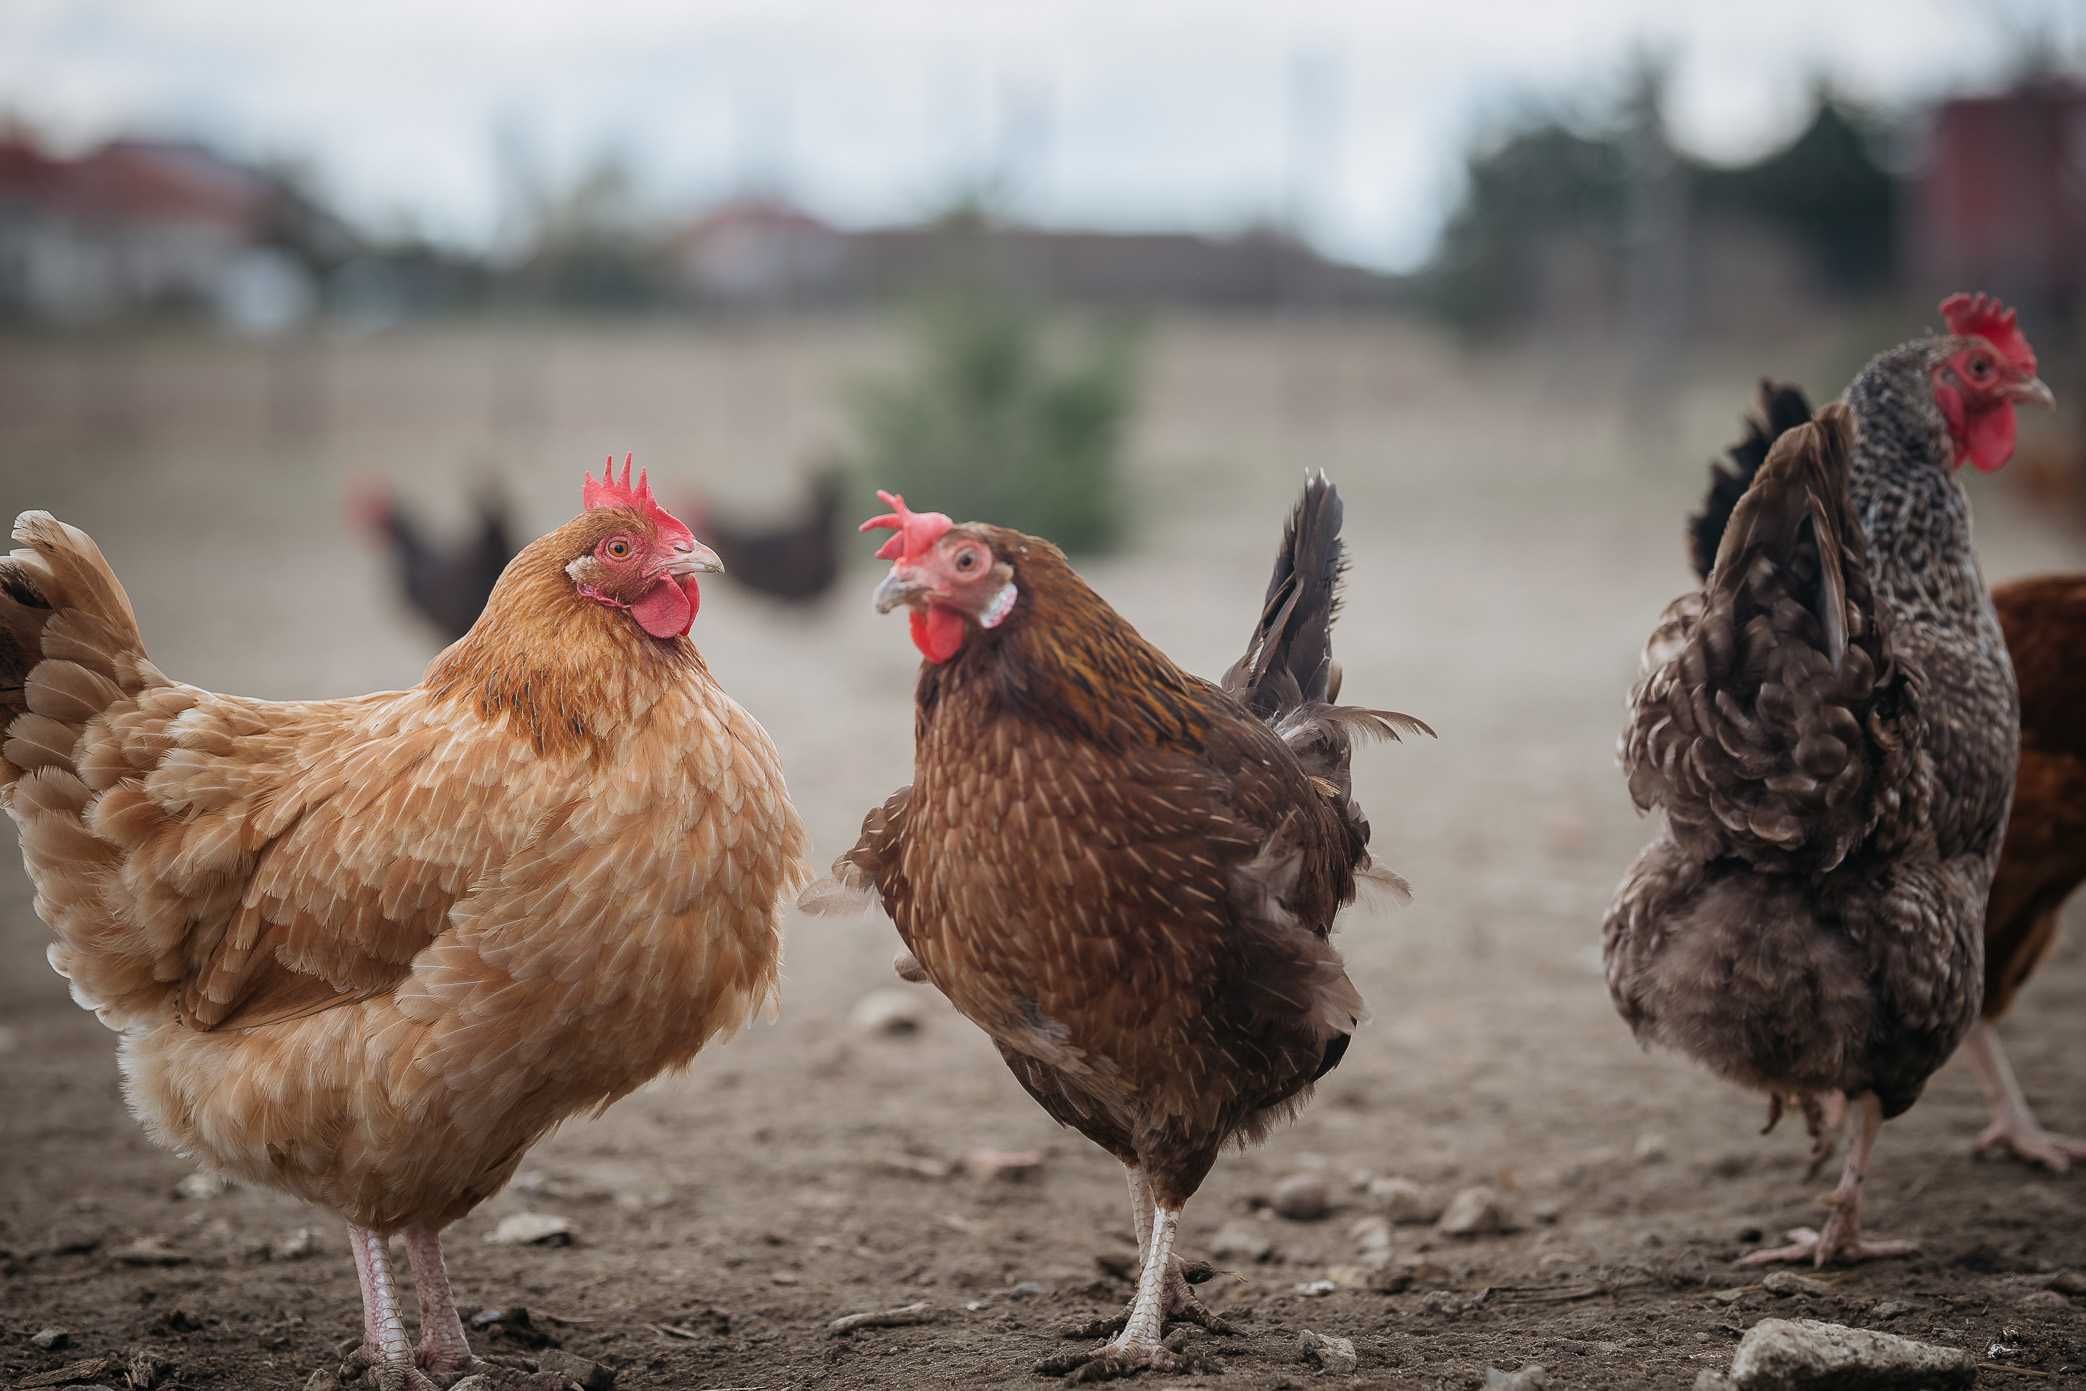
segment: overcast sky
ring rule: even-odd
[[[2031,33],[2047,34],[2075,67],[2086,57],[2086,0],[1592,0],[1338,4],[1298,0],[1071,0],[1063,4],[839,0],[703,3],[627,0],[532,6],[524,0],[366,0],[342,6],[243,0],[0,0],[0,108],[71,148],[124,130],[203,136],[242,156],[297,157],[350,216],[380,229],[406,220],[437,237],[484,244],[498,236],[511,201],[498,149],[559,180],[608,149],[634,164],[655,207],[692,209],[758,175],[826,216],[851,224],[910,218],[943,203],[965,180],[1006,164],[1008,202],[1023,215],[1066,225],[1230,227],[1296,209],[1320,245],[1355,260],[1401,268],[1423,257],[1451,197],[1464,144],[1522,95],[1594,105],[1638,50],[1656,48],[1677,64],[1669,117],[1682,142],[1712,156],[1745,157],[1790,134],[1819,75],[1860,99],[1891,103],[1999,82]]]

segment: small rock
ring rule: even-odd
[[[1013,1285],[1007,1292],[1009,1299],[1020,1300],[1040,1296],[1047,1292],[1043,1283],[1032,1280],[1024,1280]]]
[[[194,1201],[208,1201],[229,1192],[231,1184],[220,1176],[203,1172],[195,1172],[187,1175],[176,1184],[173,1195],[177,1200]]]
[[[1394,1177],[1374,1179],[1367,1187],[1368,1197],[1380,1207],[1392,1223],[1402,1225],[1430,1225],[1440,1217],[1444,1206],[1441,1200],[1412,1180]]]
[[[31,1335],[29,1341],[38,1348],[45,1351],[59,1351],[71,1345],[72,1340],[70,1330],[60,1327],[46,1327]]]
[[[1500,1233],[1510,1230],[1512,1226],[1500,1196],[1488,1187],[1476,1186],[1460,1190],[1450,1201],[1437,1224],[1437,1231],[1445,1235],[1470,1236]]]
[[[1293,1287],[1296,1293],[1306,1297],[1323,1297],[1335,1293],[1339,1287],[1332,1279],[1318,1279],[1312,1281],[1299,1283]]]
[[[967,1152],[963,1162],[966,1169],[975,1176],[986,1181],[1000,1180],[1021,1181],[1039,1172],[1043,1164],[1043,1154],[1038,1150],[1009,1151],[981,1148]]]
[[[524,1212],[504,1216],[485,1240],[486,1244],[510,1246],[568,1246],[574,1244],[575,1236],[571,1223],[564,1217],[551,1214]]]
[[[1215,1234],[1211,1242],[1210,1252],[1221,1259],[1238,1261],[1261,1262],[1269,1259],[1273,1251],[1273,1243],[1265,1233],[1254,1225],[1237,1221],[1224,1224]]]
[[[1718,1302],[1728,1305],[1740,1303],[1751,1290],[1747,1287],[1741,1286],[1722,1290],[1715,1292],[1711,1297]]]
[[[1967,1351],[1926,1344],[1881,1332],[1818,1321],[1771,1318],[1756,1323],[1742,1338],[1731,1363],[1728,1379],[1740,1391],[1802,1391],[1828,1387],[1911,1388],[1971,1387],[1977,1375],[1977,1359]]]
[[[1801,1275],[1791,1271],[1774,1271],[1763,1277],[1760,1284],[1765,1291],[1779,1297],[1808,1296],[1815,1297],[1832,1293],[1834,1287],[1826,1281]]]
[[[1370,1215],[1359,1219],[1350,1227],[1350,1235],[1364,1265],[1378,1267],[1388,1265],[1392,1259],[1393,1243],[1390,1219],[1377,1215]]]
[[[882,988],[870,992],[861,998],[850,1013],[851,1022],[858,1031],[875,1036],[902,1037],[918,1033],[924,1022],[925,998],[921,992],[894,988]]]
[[[1699,1371],[1693,1385],[1692,1391],[1731,1391],[1732,1384],[1724,1374],[1712,1368],[1706,1368]]]
[[[2063,1294],[2054,1289],[2042,1289],[2025,1294],[2016,1301],[2017,1307],[2028,1310],[2069,1312],[2072,1302]]]
[[[276,1261],[292,1261],[304,1259],[314,1254],[317,1248],[317,1236],[311,1227],[299,1227],[272,1242],[267,1249],[269,1258]]]
[[[1327,1176],[1321,1172],[1301,1172],[1289,1175],[1278,1183],[1273,1193],[1271,1205],[1278,1215],[1293,1221],[1314,1221],[1324,1219],[1332,1208]]]
[[[609,1368],[567,1351],[552,1349],[538,1354],[536,1358],[538,1373],[554,1373],[568,1383],[577,1384],[585,1391],[612,1391],[617,1374]]]
[[[1657,1132],[1647,1132],[1639,1136],[1632,1149],[1633,1160],[1638,1164],[1647,1165],[1662,1163],[1669,1157],[1669,1147],[1665,1136]]]
[[[2063,1271],[2052,1277],[2049,1282],[2048,1288],[2070,1296],[2086,1295],[2086,1274],[2078,1271]]]
[[[1300,1334],[1297,1347],[1297,1360],[1313,1364],[1324,1372],[1336,1375],[1352,1374],[1358,1366],[1358,1355],[1351,1339],[1305,1330]]]
[[[1562,1216],[1564,1205],[1560,1199],[1553,1197],[1546,1197],[1536,1201],[1529,1207],[1529,1215],[1537,1224],[1547,1226],[1555,1225]]]
[[[1509,1372],[1488,1366],[1484,1385],[1487,1391],[1542,1391],[1550,1385],[1547,1368],[1539,1364],[1530,1363],[1513,1372]]]
[[[311,1372],[301,1391],[340,1391],[339,1381],[333,1373],[322,1370]]]
[[[486,1374],[478,1373],[466,1377],[452,1384],[448,1391],[493,1391],[493,1383]]]
[[[1888,1321],[1913,1311],[1914,1306],[1907,1301],[1891,1299],[1880,1302],[1870,1312],[1870,1317],[1882,1321]]]
[[[188,1263],[190,1256],[173,1249],[158,1237],[142,1237],[113,1250],[108,1254],[118,1263],[131,1266],[152,1267],[176,1266]]]

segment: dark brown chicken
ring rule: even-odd
[[[2022,709],[2022,746],[2005,842],[1986,908],[1983,1015],[1961,1047],[1992,1107],[1991,1121],[1976,1143],[1980,1152],[2001,1148],[2060,1173],[2086,1155],[2086,1142],[2050,1133],[2040,1125],[2008,1061],[1995,1027],[2055,939],[2063,904],[2086,875],[2086,722],[2078,713],[2086,707],[2086,575],[2036,577],[1995,586],[1991,594],[2016,670]],[[1703,512],[1689,519],[1690,548],[1698,576],[1707,577],[1732,509],[1781,433],[1811,419],[1811,406],[1798,388],[1763,381],[1759,415],[1747,422],[1747,436],[1728,450],[1728,466],[1715,466]]]
[[[1626,875],[1603,931],[1610,996],[1640,1040],[1680,1049],[1736,1083],[1822,1110],[1843,1099],[1853,1123],[1847,1162],[1822,1231],[1797,1230],[1788,1246],[1754,1253],[1748,1261],[1860,1259],[1906,1253],[1912,1244],[1862,1236],[1862,1185],[1881,1122],[1906,1110],[1975,1022],[1982,993],[1984,909],[2001,843],[2017,760],[2019,709],[2011,665],[1971,547],[1967,500],[1953,473],[1964,462],[1997,469],[2012,451],[2015,403],[2050,400],[2012,314],[1989,298],[1956,296],[1942,306],[1949,331],[1881,353],[1816,421],[1783,435],[1731,514],[1706,584],[1670,605],[1648,644],[1622,747],[1631,793],[1641,809],[1663,811],[1663,828]]]
[[[913,637],[927,659],[917,689],[915,781],[866,817],[860,841],[834,866],[837,886],[867,892],[890,914],[921,973],[993,1039],[1019,1083],[1055,1119],[1080,1131],[1126,1166],[1143,1261],[1138,1290],[1119,1337],[1050,1368],[1093,1376],[1172,1364],[1159,1339],[1166,1316],[1213,1322],[1190,1292],[1174,1249],[1176,1221],[1226,1143],[1250,1143],[1291,1113],[1345,1052],[1363,1006],[1329,937],[1334,918],[1370,874],[1403,886],[1370,864],[1368,825],[1350,794],[1351,738],[1431,730],[1408,716],[1334,705],[1341,683],[1329,647],[1342,563],[1340,497],[1322,477],[1310,483],[1291,518],[1248,650],[1219,686],[1180,670],[1083,582],[1053,544],[1003,528],[912,513],[889,494],[892,570],[877,593],[880,609],[909,606]]]

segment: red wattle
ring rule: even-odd
[[[927,610],[913,609],[909,615],[911,635],[916,648],[931,662],[941,664],[953,658],[960,649],[964,640],[964,619],[954,610],[932,604]]]
[[[689,630],[699,604],[699,596],[693,578],[678,580],[663,576],[646,594],[630,607],[630,613],[647,633],[656,638],[668,639],[685,635]]]
[[[2016,440],[2016,422],[2014,406],[2010,401],[2003,401],[1970,416],[1967,425],[1967,453],[1970,460],[1980,472],[1993,472],[2003,467],[2012,458]]]

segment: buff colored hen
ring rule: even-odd
[[[715,556],[628,478],[587,481],[582,515],[524,549],[504,571],[479,622],[408,691],[287,704],[221,695],[170,680],[147,658],[128,599],[91,538],[43,513],[24,513],[14,531],[23,548],[0,562],[0,798],[17,822],[39,913],[56,935],[49,956],[81,1002],[117,1032],[128,1103],[156,1141],[227,1177],[291,1192],[346,1218],[364,1297],[364,1361],[386,1391],[454,1378],[474,1365],[443,1271],[438,1232],[500,1189],[530,1146],[575,1111],[602,1109],[759,1011],[776,988],[781,903],[803,885],[807,843],[768,734],[717,685],[687,635]],[[422,1317],[417,1349],[406,1337],[386,1244],[404,1234]]]

